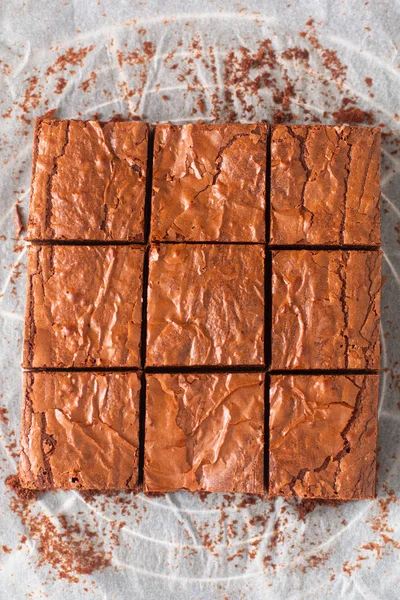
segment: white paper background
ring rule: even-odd
[[[231,2],[169,2],[5,0],[0,5],[0,200],[1,204],[0,273],[0,353],[2,377],[0,407],[8,409],[8,423],[0,421],[0,599],[28,598],[203,599],[372,598],[389,600],[399,597],[399,490],[400,399],[399,304],[400,178],[398,149],[400,129],[396,113],[400,113],[399,1],[249,1],[244,5]],[[153,499],[140,496],[99,497],[90,500],[78,493],[47,493],[28,507],[19,505],[19,516],[15,511],[15,499],[4,483],[5,476],[16,471],[16,448],[21,400],[21,357],[25,278],[25,250],[15,248],[13,214],[17,199],[26,220],[28,208],[33,117],[58,107],[57,117],[88,117],[98,112],[100,119],[132,113],[152,122],[211,119],[218,100],[220,121],[225,120],[233,108],[241,120],[271,119],[276,109],[271,89],[260,83],[257,93],[244,86],[242,97],[254,108],[246,110],[233,83],[232,68],[224,64],[230,50],[241,56],[240,46],[256,53],[267,37],[278,54],[293,45],[309,49],[309,63],[281,59],[269,72],[277,88],[284,89],[285,68],[297,91],[289,109],[300,122],[316,117],[330,123],[344,96],[365,111],[373,111],[375,122],[384,124],[382,167],[382,221],[385,283],[382,298],[383,372],[380,409],[378,501],[318,507],[301,521],[293,503],[260,501],[248,505],[246,497],[210,495],[204,499],[181,492]],[[106,554],[110,547],[112,566],[86,575],[78,573],[76,583],[59,577],[68,564],[83,571],[82,560],[94,559],[103,542]],[[324,52],[312,38],[313,28],[304,24],[312,16],[316,23],[315,33],[322,47],[334,50],[347,69],[341,85],[332,77]],[[96,537],[76,533],[64,538],[62,515],[98,533]],[[40,542],[51,522],[56,528],[52,535],[60,564],[44,553]],[[77,54],[78,64],[74,67],[58,57],[92,47]],[[253,79],[269,70],[254,63],[249,78]],[[231,104],[225,95],[227,81],[234,97]],[[200,113],[199,98],[204,99],[205,113]],[[214,53],[214,73],[208,66]],[[372,88],[366,84],[365,78],[372,78]],[[55,74],[50,69],[59,58]]]

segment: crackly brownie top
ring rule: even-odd
[[[314,376],[280,375],[271,377],[270,398],[270,495],[277,495],[343,499],[370,498],[375,496],[377,425],[377,404],[379,379],[377,375],[326,375]]]
[[[39,240],[77,240],[142,241],[144,237],[144,212],[146,171],[148,147],[148,124],[137,122],[110,122],[39,119],[36,126],[32,176],[30,214],[28,225],[28,239]]]
[[[236,241],[265,242],[266,124],[257,123],[252,125],[234,124],[212,125],[203,124],[171,125],[158,125],[155,130],[151,235],[153,241]]]
[[[273,128],[271,146],[271,242],[275,244],[317,244],[380,245],[380,128],[337,126],[278,125]]]
[[[264,445],[263,440],[264,418],[264,375],[259,373],[210,374],[147,374],[146,429],[144,483],[146,491],[166,492],[183,488],[188,490],[263,493],[263,463]]]
[[[264,361],[264,248],[258,245],[178,244],[152,245],[150,253],[147,316],[147,343],[146,358],[148,366],[262,365]]]
[[[347,251],[282,250],[273,253],[272,266],[272,369],[378,369],[380,360],[379,320],[380,316],[381,264],[381,254],[377,251]]]
[[[20,475],[24,487],[43,489],[54,488],[107,489],[134,488],[138,480],[139,410],[140,380],[137,373],[41,372],[24,374],[25,392],[23,402],[21,444]]]
[[[28,290],[24,350],[24,366],[42,368],[67,367],[140,367],[140,345],[142,306],[142,279],[144,248],[132,246],[59,246],[31,246],[28,250]]]

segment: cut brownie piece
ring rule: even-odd
[[[137,373],[41,372],[24,374],[24,393],[21,438],[21,450],[19,472],[23,487],[38,489],[60,488],[97,489],[111,489],[134,488],[138,483],[139,413],[140,380]]]
[[[379,251],[338,251],[285,250],[273,252],[272,269],[272,369],[320,369],[324,370],[345,369],[378,369],[380,362],[380,345],[379,332],[381,273],[381,255]]]
[[[167,244],[159,246],[153,245],[150,252],[147,321],[147,366],[263,365],[264,359],[264,248],[258,245]]]
[[[29,368],[90,367],[139,367],[142,307],[142,276],[144,253],[143,247],[125,246],[33,246],[28,248],[28,294],[25,325],[24,366]]]
[[[284,375],[271,377],[270,400],[270,445],[269,454],[270,484],[269,495],[298,496],[305,498],[317,498],[347,500],[375,497],[378,393],[379,381],[378,375],[326,375],[314,376]]]
[[[211,373],[207,374],[147,374],[146,425],[144,475],[144,490],[154,492],[165,492],[183,489],[193,491],[263,493],[264,438],[264,375],[260,373]]]
[[[380,245],[380,128],[342,126],[332,127],[320,125],[309,126],[279,125],[273,128],[271,147],[271,243],[285,245],[305,244],[324,245]]]
[[[32,177],[30,213],[27,240],[57,240],[144,241],[144,211],[148,141],[148,125],[140,122],[110,122],[38,119],[36,125]]]
[[[259,123],[249,125],[239,124],[208,125],[202,124],[173,125],[158,125],[155,130],[151,235],[152,241],[216,241],[265,242],[266,162],[266,141],[267,125]]]

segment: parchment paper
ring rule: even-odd
[[[137,599],[308,599],[369,598],[389,600],[399,597],[399,513],[400,375],[399,362],[400,172],[399,166],[400,112],[399,1],[248,1],[244,4],[225,1],[182,1],[168,2],[8,0],[0,4],[0,200],[1,204],[0,335],[1,384],[0,411],[0,598]],[[243,496],[193,495],[183,492],[153,498],[123,494],[100,496],[75,492],[46,493],[31,501],[20,499],[3,483],[8,474],[16,473],[21,399],[21,357],[26,270],[24,244],[15,236],[14,219],[16,202],[25,221],[28,213],[33,118],[55,107],[58,117],[88,118],[96,113],[104,121],[117,113],[154,122],[239,119],[243,121],[274,120],[339,122],[346,119],[383,124],[382,183],[382,222],[385,280],[382,303],[383,367],[379,416],[379,448],[378,500],[337,505],[298,505],[279,499],[273,502]]]

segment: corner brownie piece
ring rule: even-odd
[[[271,243],[279,245],[311,244],[318,245],[380,245],[380,129],[368,127],[306,125],[278,125],[273,128],[271,146]]]
[[[61,240],[144,241],[144,210],[148,145],[148,124],[138,122],[117,122],[101,123],[97,121],[38,119],[36,124],[32,176],[30,210],[27,240]]]
[[[264,359],[264,248],[258,245],[164,244],[160,246],[154,245],[150,249],[147,315],[147,366],[263,365]]]
[[[71,489],[111,489],[134,488],[138,483],[139,413],[140,380],[137,373],[53,372],[24,373],[24,393],[22,417],[21,448],[19,471],[23,487],[44,490],[52,488]]]
[[[344,500],[375,498],[378,394],[379,375],[363,375],[325,375],[315,376],[283,375],[271,377],[270,402],[269,495],[275,495]]]
[[[379,251],[340,251],[285,250],[274,252],[272,262],[272,369],[319,369],[323,370],[346,369],[380,369],[380,345],[379,330],[381,278],[381,255]]]
[[[266,142],[267,126],[261,123],[251,124],[233,124],[211,125],[200,123],[180,126],[167,124],[157,126],[155,130],[151,235],[153,241],[210,241],[265,242],[266,167]]]
[[[142,308],[142,274],[145,248],[132,246],[62,246],[33,246],[28,248],[28,292],[25,325],[24,366],[28,368],[113,367],[139,367]]]
[[[210,373],[206,374],[154,374],[146,376],[147,384],[144,474],[144,490],[150,492],[166,492],[182,489],[191,491],[263,493],[264,439],[264,375],[260,373]]]

